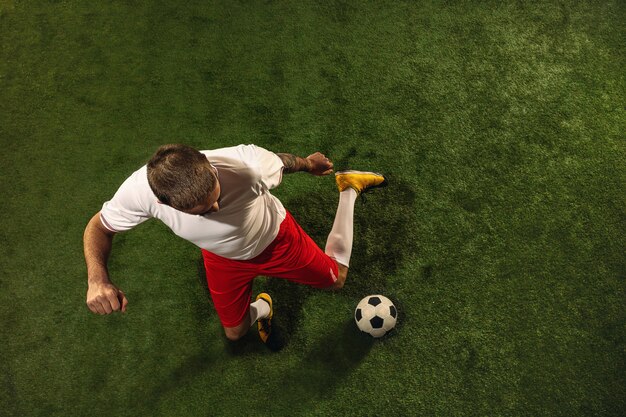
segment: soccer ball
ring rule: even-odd
[[[382,337],[389,331],[395,327],[397,318],[397,311],[395,306],[387,297],[380,295],[369,295],[362,299],[358,304],[355,311],[355,320],[357,325],[360,330],[376,338]]]

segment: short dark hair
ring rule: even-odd
[[[205,202],[216,186],[215,177],[212,173],[212,167],[206,156],[197,150],[189,146],[181,144],[169,144],[160,146],[147,164],[147,174],[149,185],[159,201],[179,210],[188,210]]]

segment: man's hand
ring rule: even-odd
[[[321,176],[330,174],[333,170],[333,164],[323,153],[317,152],[308,156],[306,159],[309,166],[308,172],[314,175]]]
[[[291,154],[283,153],[277,153],[277,156],[282,160],[284,167],[284,172],[288,174],[298,172],[307,172],[318,176],[330,174],[332,172],[333,166],[332,162],[321,153],[317,152],[305,158],[302,158]]]
[[[102,315],[109,314],[115,311],[125,312],[128,301],[125,296],[125,294],[114,285],[110,283],[90,283],[87,294],[87,304],[90,310],[94,313]]]

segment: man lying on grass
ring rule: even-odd
[[[270,191],[282,182],[282,174],[303,171],[319,176],[331,174],[333,163],[319,151],[305,158],[283,153],[276,154],[254,145],[244,145],[201,152],[184,145],[164,145],[159,148],[147,164],[132,174],[120,187],[116,193],[89,222],[84,233],[84,247],[88,278],[87,305],[92,312],[103,315],[118,311],[126,312],[128,301],[124,293],[111,282],[106,265],[115,233],[128,230],[153,217],[162,221],[177,235],[197,245],[202,251],[208,285],[215,307],[228,339],[237,340],[246,334],[252,324],[257,322],[259,335],[264,344],[270,339],[273,313],[272,298],[261,292],[251,304],[252,280],[259,275],[282,278],[319,288],[341,289],[347,276],[352,247],[354,202],[359,194],[370,189],[386,185],[383,175],[370,172],[344,171],[335,174],[340,194],[337,212],[323,252],[301,228],[282,204]]]

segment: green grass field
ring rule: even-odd
[[[279,1],[101,2],[0,0],[0,416],[622,416],[626,414],[626,108],[626,4],[622,1]],[[91,314],[85,305],[86,273],[82,251],[84,225],[129,174],[146,162],[160,143],[183,142],[203,150],[246,143],[305,156],[319,150],[333,159],[337,168],[370,169],[388,174],[390,185],[356,206],[355,238],[350,277],[342,292],[328,293],[262,277],[255,282],[255,291],[268,290],[275,299],[277,320],[288,342],[282,352],[272,353],[258,341],[255,329],[240,344],[227,343],[208,295],[199,251],[154,220],[116,238],[109,269],[113,280],[129,297],[128,313],[102,317]],[[338,196],[332,178],[293,174],[274,192],[321,246],[331,228]],[[396,302],[401,318],[393,335],[375,343],[357,332],[351,315],[361,296],[382,292]]]

